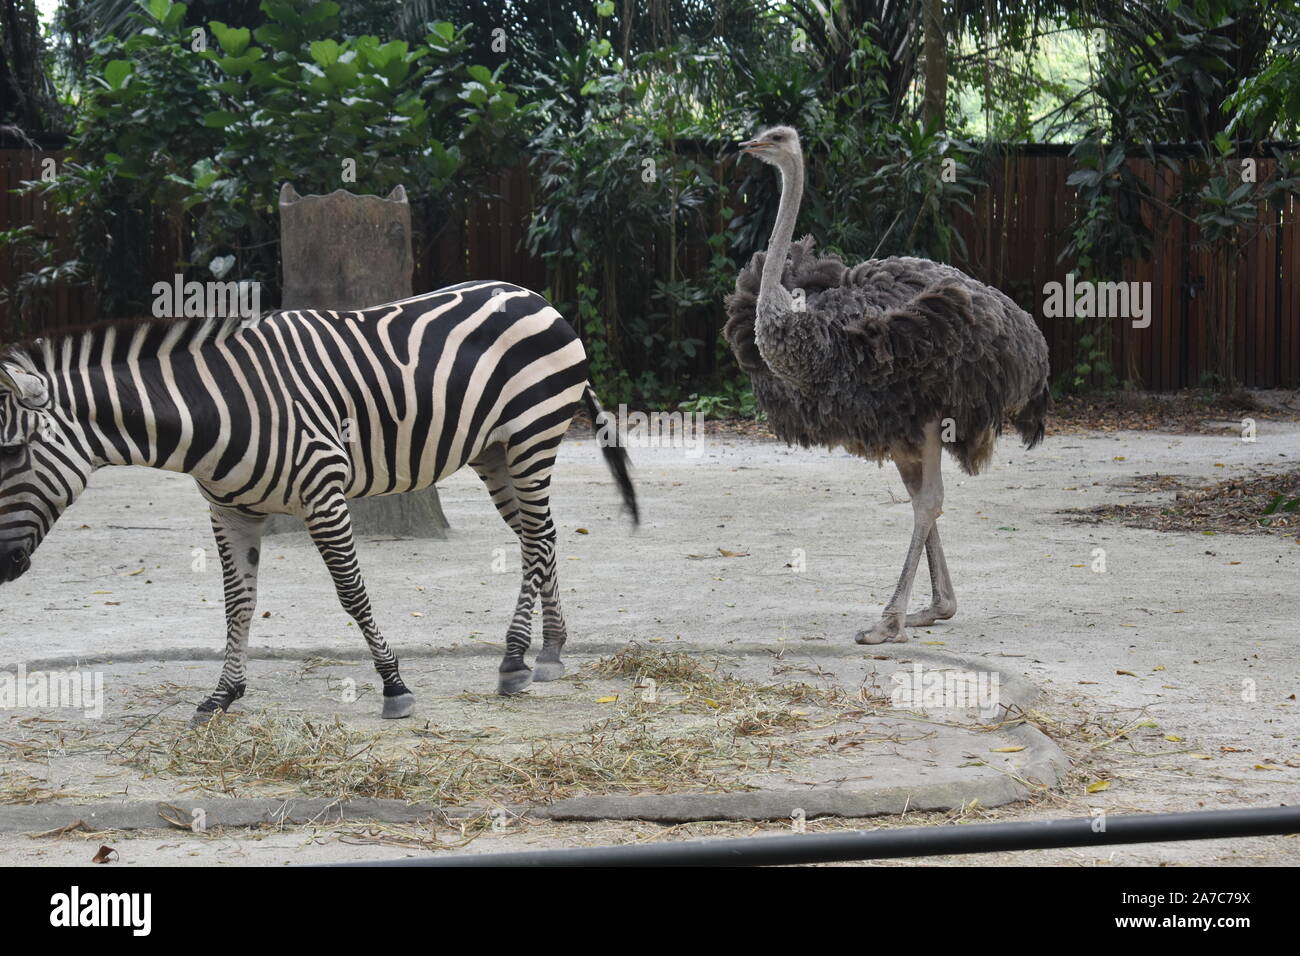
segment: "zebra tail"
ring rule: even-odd
[[[639,513],[635,491],[629,472],[629,459],[625,449],[618,442],[618,430],[611,418],[601,405],[592,386],[589,382],[584,388],[583,400],[593,424],[593,431],[610,470],[617,482],[626,508],[630,512],[634,525],[639,525]]]

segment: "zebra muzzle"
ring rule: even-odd
[[[20,549],[7,552],[0,560],[0,583],[8,583],[22,576],[31,566],[30,556],[25,550]]]

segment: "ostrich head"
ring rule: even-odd
[[[803,161],[799,135],[793,127],[779,125],[762,130],[753,139],[739,144],[740,150],[754,156],[764,162],[776,166],[785,174]]]

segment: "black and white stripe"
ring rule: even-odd
[[[341,603],[362,630],[384,685],[384,716],[407,716],[414,705],[393,653],[376,625],[358,565],[346,499],[422,489],[469,464],[480,475],[500,513],[521,541],[523,580],[498,679],[501,694],[560,676],[565,630],[556,581],[555,534],[549,507],[549,487],[557,450],[580,401],[599,417],[582,345],[570,326],[543,298],[511,283],[476,281],[357,312],[282,311],[254,320],[204,319],[105,325],[12,349],[0,371],[0,581],[12,580],[27,570],[32,552],[99,465],[140,464],[191,474],[208,500],[224,576],[227,616],[227,655],[217,690],[199,706],[198,718],[226,707],[245,692],[248,635],[255,605],[259,544],[269,514],[301,515],[330,572]],[[623,449],[601,443],[628,507],[637,515]],[[544,643],[533,670],[523,660],[531,641],[532,607],[541,595]]]

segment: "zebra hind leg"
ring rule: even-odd
[[[228,711],[233,703],[244,696],[246,684],[247,650],[250,627],[255,607],[260,542],[266,522],[266,518],[245,515],[233,510],[211,506],[210,515],[223,572],[227,633],[224,665],[216,690],[198,706],[190,722],[191,726],[198,726],[210,720],[215,713]]]
[[[384,702],[381,717],[388,719],[405,718],[414,711],[415,698],[401,679],[397,658],[377,628],[359,568],[349,511],[343,494],[339,491],[330,495],[314,508],[306,519],[307,528],[332,577],[340,603],[358,625],[371,651],[375,667],[383,683]]]
[[[564,675],[565,667],[560,655],[567,638],[567,631],[559,600],[555,542],[556,534],[550,518],[549,503],[544,497],[548,533],[539,543],[539,556],[542,562],[541,598],[543,623],[543,645],[534,666],[534,681],[543,682],[555,680]]]
[[[565,673],[560,653],[567,636],[559,602],[555,563],[555,532],[549,508],[549,481],[560,434],[551,436],[520,454],[516,451],[509,463],[503,446],[493,446],[472,463],[487,488],[501,516],[519,538],[521,545],[521,587],[518,603],[506,636],[506,652],[498,671],[498,693],[505,695],[518,693],[534,681],[553,681]],[[543,613],[543,646],[532,671],[523,658],[531,643],[533,606],[540,593]]]
[[[532,634],[531,618],[533,599],[529,586],[527,564],[525,559],[522,586],[516,609],[506,635],[506,652],[498,671],[498,694],[505,695],[519,693],[533,681],[533,673],[524,660],[524,654],[531,644]],[[524,532],[519,505],[505,459],[504,446],[495,445],[486,449],[470,464],[478,474],[503,520],[523,540]]]

